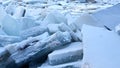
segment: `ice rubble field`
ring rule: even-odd
[[[15,0],[17,1],[11,0],[0,0],[0,68],[120,68],[120,51],[119,53],[120,45],[120,35],[120,5],[118,0],[96,0],[97,4],[91,0],[92,2],[88,3],[84,0],[80,0],[80,2],[77,0],[75,1],[66,0],[64,1],[40,0]],[[87,3],[79,3],[82,2],[83,2],[83,1]]]

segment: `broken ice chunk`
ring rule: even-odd
[[[70,33],[66,31],[67,32],[59,32],[55,35],[57,35],[57,39],[64,45],[70,42],[71,42],[71,37]]]
[[[35,3],[39,3],[38,2],[42,3],[46,3],[48,1],[46,0],[23,0],[23,2],[28,3],[33,3],[31,4]]]
[[[22,40],[20,37],[16,36],[10,36],[4,35],[0,35],[0,46],[5,46],[5,45],[13,43],[18,42]]]
[[[37,43],[39,41],[43,40],[43,39],[48,37],[49,36],[48,32],[46,32],[38,36],[34,37],[30,37],[26,40],[22,41],[23,42],[18,43],[17,48],[20,49],[24,49],[31,45],[30,43]]]
[[[72,17],[72,15],[68,13],[67,15],[66,13],[67,25],[73,30],[77,29],[76,28],[73,23],[75,20],[76,19]]]
[[[5,9],[8,14],[13,15],[15,11],[15,9],[17,6],[14,1],[12,3],[11,1],[8,5],[8,7],[7,5]],[[4,4],[3,3],[3,5],[4,5]]]
[[[80,39],[78,40],[82,41],[82,34],[78,29],[75,33],[75,35]]]
[[[9,44],[5,46],[5,49],[11,54],[15,53],[18,49],[17,47],[17,43],[13,43],[15,44]]]
[[[3,30],[0,25],[0,35],[7,35]]]
[[[67,21],[63,14],[61,14],[61,13],[57,11],[53,11],[49,13],[45,18],[42,23],[42,25],[46,25],[54,23],[52,24],[58,24],[64,22],[62,23],[67,23]]]
[[[71,23],[73,20],[72,15],[69,13],[65,15],[65,17],[67,20],[67,24],[71,24]]]
[[[26,17],[21,18],[19,19],[21,24],[21,29],[23,30],[28,29],[39,25],[35,22],[35,20],[34,19]]]
[[[73,23],[75,24],[77,28],[81,29],[83,24],[91,25],[96,26],[103,26],[103,25],[97,22],[97,21],[92,15],[88,14],[84,14],[82,15],[76,19]]]
[[[0,5],[0,24],[2,19],[3,20],[7,13],[5,11],[4,7]]]
[[[31,44],[29,43],[38,43],[36,42],[40,41],[49,36],[48,32],[46,32],[41,35],[35,37],[31,37],[18,43],[10,44],[9,44],[5,47],[8,51],[11,55],[12,54],[19,50],[23,50],[30,46]]]
[[[9,15],[7,15],[1,20],[2,24],[2,27],[6,34],[13,36],[18,36],[20,31],[21,31],[21,23]]]
[[[0,47],[0,61],[3,57],[3,55],[4,57],[7,52],[5,48],[4,47]]]
[[[77,0],[82,3],[88,3],[86,2],[90,0],[88,0]]]
[[[59,31],[59,27],[58,29],[59,25],[60,24],[48,24],[47,27],[50,34],[52,34],[58,31]]]
[[[56,50],[48,55],[49,63],[52,65],[56,65],[63,64],[69,62],[77,61],[78,59],[82,59],[82,55],[83,51],[82,50],[82,46],[80,42],[74,42],[76,43],[72,43],[67,46],[67,47],[57,50]]]
[[[33,37],[41,34],[47,31],[47,27],[41,26],[37,26],[35,27],[34,27],[24,30],[20,32],[20,36],[25,39],[25,38],[29,37]]]
[[[17,36],[20,35],[20,32],[26,29],[28,29],[39,25],[35,22],[36,21],[30,18],[24,17],[26,18],[14,19],[12,16],[8,15],[7,15],[4,17],[5,18],[0,21],[2,22],[1,25],[2,29],[4,30],[6,34],[13,36]]]
[[[19,7],[16,7],[16,9],[13,15],[14,18],[18,19],[25,16],[25,12],[26,12],[25,8],[21,6],[17,6]]]
[[[74,42],[75,41],[80,41],[76,34],[72,31],[70,27],[63,23],[62,23],[59,25],[59,29],[64,32],[64,31],[68,31],[70,34]]]
[[[25,64],[29,64],[30,62],[34,62],[38,61],[41,62],[45,61],[45,56],[46,58],[48,54],[52,52],[50,51],[56,50],[56,48],[61,47],[63,47],[61,46],[67,44],[71,42],[71,37],[69,33],[68,32],[62,33],[63,32],[59,32],[54,35],[49,37],[51,38],[48,40],[48,39],[44,41],[40,40],[42,41],[38,41],[40,42],[37,46],[37,42],[34,46],[30,46],[23,50],[18,51],[11,55],[11,57],[15,63],[14,64],[19,66],[23,66]],[[9,62],[8,66],[13,63],[14,62]],[[42,46],[44,47],[41,47]]]

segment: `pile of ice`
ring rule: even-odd
[[[120,18],[120,13],[119,12],[120,4],[114,5],[115,6],[110,5],[106,7],[110,7],[108,8],[100,9],[104,6],[101,7],[99,3],[98,5],[100,6],[93,7],[98,4],[93,4],[89,6],[91,4],[84,4],[73,2],[59,1],[36,0],[35,1],[31,0],[21,0],[13,1],[10,0],[6,1],[1,1],[2,3],[0,6],[0,68],[82,68],[90,68],[88,67],[97,68],[118,68],[120,67],[118,62],[117,62],[120,56],[119,53],[119,44],[120,24],[119,26]]]

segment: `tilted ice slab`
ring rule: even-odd
[[[87,67],[94,68],[120,68],[120,38],[117,34],[117,33],[110,31],[107,30],[103,28],[96,27],[85,25],[84,25],[82,29],[83,39],[83,50],[84,54],[83,61],[83,68],[89,68]]]

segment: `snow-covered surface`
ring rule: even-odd
[[[120,67],[119,64],[120,66],[119,60],[120,62],[119,56],[120,58],[120,51],[119,53],[120,45],[119,47],[120,43],[120,36],[119,36],[113,31],[109,31],[103,28],[96,27],[87,25],[84,25],[82,29],[83,38],[83,42],[84,46],[83,45],[84,52],[83,50],[84,54],[83,61],[83,66],[87,66],[91,68],[120,68]]]

